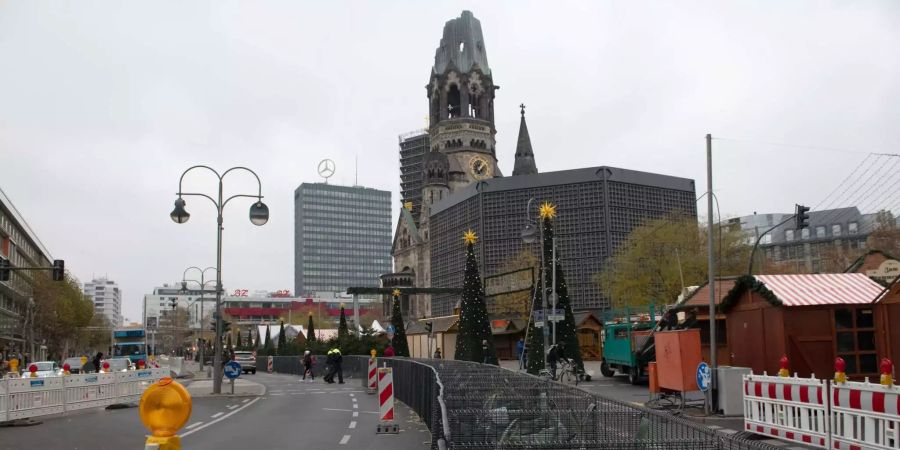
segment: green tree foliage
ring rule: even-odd
[[[265,355],[270,356],[275,356],[275,350],[274,345],[271,339],[270,327],[267,324],[263,351]]]
[[[488,312],[491,317],[528,320],[530,301],[533,293],[529,290],[525,290],[495,296],[491,298],[486,299]],[[517,285],[526,285],[533,280],[533,270],[528,271],[523,269],[536,269],[539,263],[537,258],[533,252],[526,249],[507,261],[501,268],[501,273],[514,273],[507,276],[513,279]]]
[[[93,305],[91,301],[85,297],[78,283],[67,275],[64,281],[58,282],[52,280],[49,273],[41,271],[32,272],[32,296],[35,308],[31,311],[35,336],[46,341],[49,353],[53,359],[60,359],[84,345],[82,329],[89,325],[94,314]],[[102,347],[104,351],[108,345],[108,337],[107,344]]]
[[[242,340],[242,335],[238,329],[237,337],[236,348],[239,350],[243,350],[244,348]]]
[[[341,339],[346,339],[349,335],[349,331],[346,319],[345,312],[345,308],[343,303],[340,308],[340,314],[338,330],[338,337]]]
[[[682,274],[685,287],[704,284],[707,280],[707,230],[692,217],[674,214],[663,218],[649,221],[634,229],[612,257],[608,259],[603,270],[593,278],[606,297],[610,299],[614,307],[638,307],[656,303],[672,303],[682,291]],[[717,259],[716,276],[734,276],[746,273],[751,247],[739,226],[722,225],[714,228],[714,249]]]
[[[283,320],[280,325],[278,340],[278,354],[280,354],[285,347],[287,342]]]
[[[246,350],[254,350],[257,348],[254,344],[253,337],[252,328],[250,328],[249,330],[248,328],[248,333],[246,342],[247,342],[246,346]]]
[[[484,297],[484,293],[474,250],[474,238],[466,242],[466,263],[461,300],[459,327],[455,359],[490,364],[498,364],[492,336],[491,328]]]
[[[312,313],[310,312],[308,316],[307,334],[306,338],[308,343],[315,342],[317,339],[315,333],[315,327]]]
[[[227,340],[226,341],[227,343],[226,348],[230,358],[230,354],[234,351],[234,348],[232,344],[232,339],[231,334],[230,332],[227,336]]]
[[[409,357],[410,355],[407,338],[406,339],[405,327],[401,312],[399,296],[393,296],[392,301],[392,308],[391,325],[393,325],[395,332],[390,344],[394,347],[395,356],[402,356]]]

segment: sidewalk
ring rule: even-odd
[[[234,392],[233,396],[258,396],[265,395],[266,389],[265,385],[248,380],[238,378],[234,383]],[[213,393],[213,380],[209,379],[195,379],[187,384],[186,388],[192,397],[203,397],[216,396]],[[232,396],[231,391],[231,382],[228,380],[223,380],[222,385],[222,396]]]

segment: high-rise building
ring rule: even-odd
[[[427,130],[417,130],[399,136],[400,160],[400,170],[401,188],[400,192],[401,200],[404,205],[412,203],[411,211],[417,224],[422,201],[423,173],[423,160],[430,147],[430,140]]]
[[[122,325],[123,319],[121,309],[121,292],[118,286],[115,282],[104,277],[96,278],[84,284],[84,294],[93,303],[95,313],[100,313],[104,315],[112,326],[117,327]]]
[[[303,183],[295,191],[295,296],[326,296],[328,292],[343,293],[349,287],[378,286],[379,275],[391,269],[391,192],[362,187],[341,186],[322,183]]]

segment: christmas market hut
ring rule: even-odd
[[[494,344],[498,359],[503,360],[514,360],[517,358],[516,353],[516,344],[519,338],[524,338],[527,327],[527,321],[519,319],[496,318],[490,320],[491,328]]]
[[[725,344],[729,352],[729,359],[720,360],[720,364],[752,368],[754,373],[777,373],[781,356],[786,355],[790,363],[790,372],[805,378],[814,375],[827,378],[833,373],[834,359],[839,356],[846,360],[846,373],[850,378],[877,377],[879,358],[885,354],[883,328],[876,316],[874,300],[883,293],[883,287],[862,273],[841,273],[837,274],[771,275],[743,276],[736,279],[733,286],[722,299],[718,310],[725,315]]]
[[[883,354],[894,362],[895,366],[900,363],[900,276],[896,276],[881,293],[876,302],[876,322],[881,328],[882,333],[878,333],[882,338],[880,343],[885,350]]]
[[[455,353],[459,319],[458,315],[412,320],[406,326],[406,334],[410,352],[410,357],[417,358],[432,358],[436,348],[440,348],[443,359],[452,359]],[[429,321],[432,328],[431,333],[432,341],[429,349],[429,333],[426,326]]]
[[[709,342],[709,284],[707,283],[689,292],[682,300],[677,303],[674,309],[678,314],[678,321],[683,328],[696,328],[700,329],[701,345],[701,356],[704,361],[710,361]],[[726,331],[726,315],[717,309],[716,318],[717,361],[724,365],[730,360],[730,352],[727,346],[728,338]],[[735,287],[736,277],[723,277],[715,280],[715,303],[717,308],[721,304],[722,299]]]
[[[577,335],[582,358],[584,360],[598,361],[602,359],[601,337],[602,323],[594,314],[589,311],[583,311],[579,312],[575,312],[574,316]]]

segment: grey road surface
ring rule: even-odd
[[[404,405],[396,404],[397,423],[402,431],[397,435],[376,435],[378,408],[376,396],[366,394],[357,380],[351,380],[346,384],[300,383],[295,376],[259,373],[246,378],[266,385],[267,394],[259,397],[212,397],[194,398],[191,418],[181,432],[183,450],[261,449],[292,449],[297,448],[320,449],[421,449],[430,447],[430,432]],[[43,424],[32,427],[0,428],[0,449],[59,449],[112,450],[142,448],[147,431],[142,425],[136,407],[122,410],[93,410],[43,418]]]

